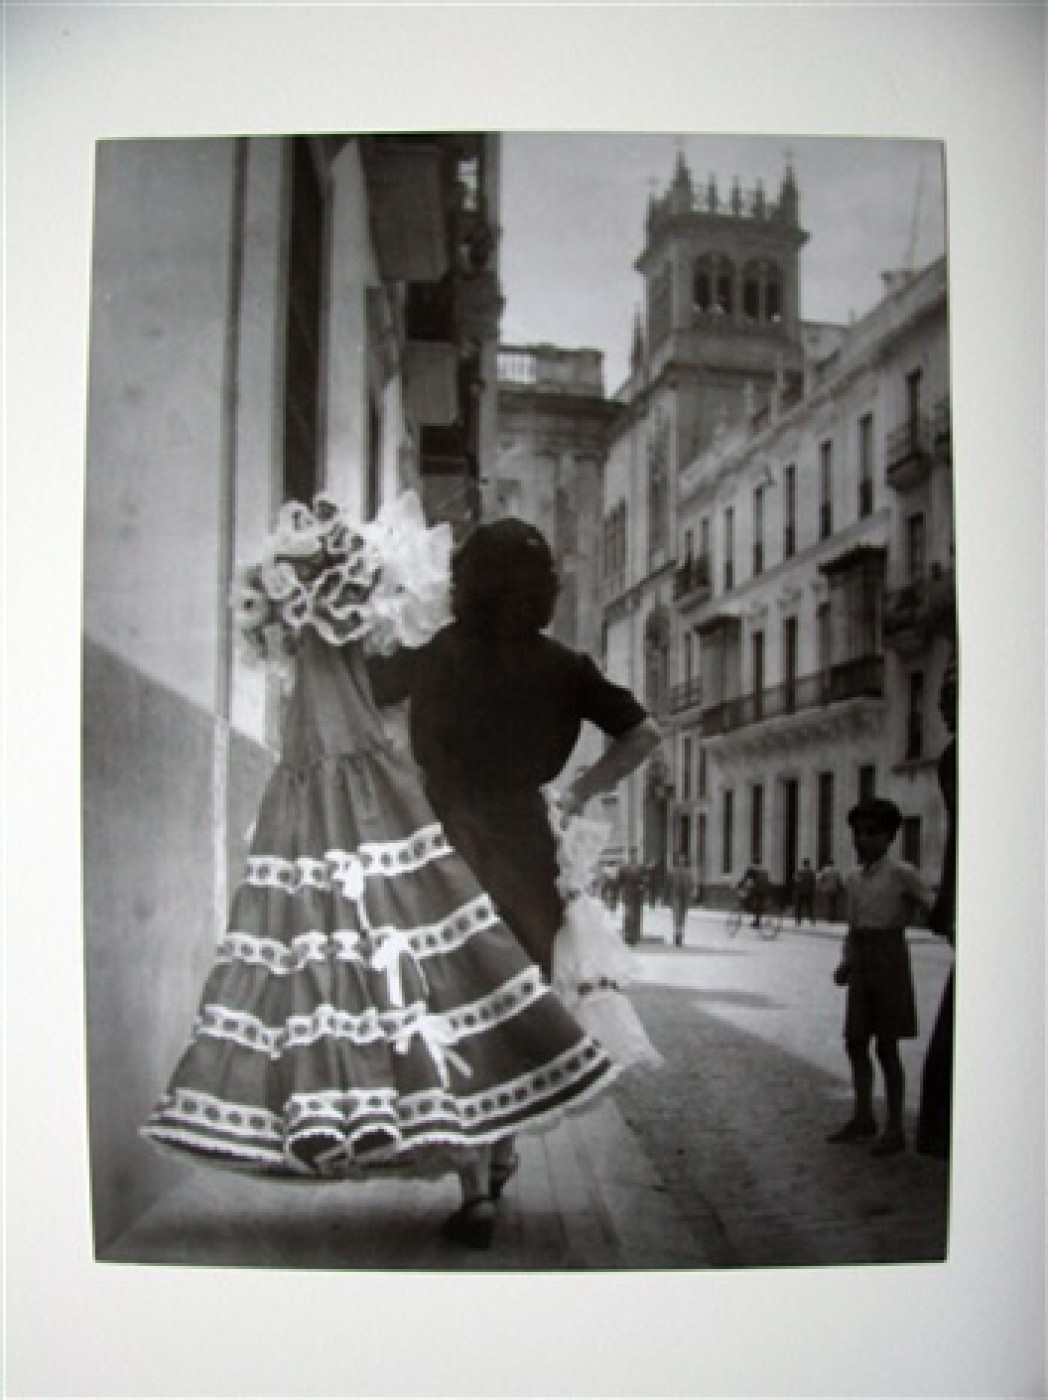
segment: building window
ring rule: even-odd
[[[651,279],[650,286],[649,313],[649,333],[650,343],[654,348],[670,332],[672,325],[672,267],[667,264]]]
[[[665,712],[669,675],[669,623],[667,611],[659,605],[650,613],[645,624],[644,635],[645,697],[647,707],[654,716]]]
[[[752,635],[751,641],[752,649],[752,681],[753,715],[754,720],[761,720],[763,713],[763,707],[765,680],[765,668],[764,664],[765,656],[765,639],[763,630],[757,630]]]
[[[717,280],[716,305],[715,310],[720,314],[731,317],[734,305],[734,272],[730,262],[725,261],[718,273]]]
[[[816,858],[817,868],[821,868],[833,861],[834,807],[834,774],[830,772],[823,772],[818,775]]]
[[[710,557],[711,549],[710,535],[711,531],[711,523],[709,518],[705,517],[700,522],[700,542],[699,555],[700,559],[708,561]]]
[[[756,265],[750,264],[744,271],[742,308],[744,322],[748,325],[757,325],[760,318],[760,283]]]
[[[700,813],[698,820],[698,850],[697,854],[698,870],[700,885],[704,882],[706,870],[707,836],[707,818],[705,813]]]
[[[723,794],[722,868],[724,874],[730,875],[733,867],[734,792],[730,789],[726,789]]]
[[[677,855],[690,863],[691,857],[691,819],[689,814],[685,813],[679,816],[678,823],[678,830]]]
[[[764,789],[762,784],[755,784],[751,787],[750,828],[750,860],[753,865],[759,866],[763,865],[763,829]]]
[[[825,677],[833,662],[831,620],[831,606],[829,602],[822,602],[817,605],[816,616],[818,664],[818,672]]]
[[[782,629],[782,676],[784,713],[792,713],[795,707],[798,658],[798,621],[796,617],[790,617],[783,620]]]
[[[926,544],[925,515],[919,512],[907,517],[907,568],[908,578],[911,583],[918,583],[924,580],[926,564]]]
[[[753,498],[753,574],[758,577],[763,571],[764,567],[764,488],[759,486],[754,489]]]
[[[782,311],[782,296],[781,273],[777,265],[772,264],[767,267],[764,294],[765,319],[768,325],[776,325],[780,323]]]
[[[783,502],[783,559],[792,558],[796,551],[796,466],[791,464],[784,467],[783,478],[784,497]]]
[[[730,591],[734,586],[734,507],[726,507],[724,515],[724,591]]]
[[[700,745],[698,759],[698,796],[701,798],[706,798],[708,794],[708,773],[707,756],[705,748]]]
[[[666,457],[667,435],[660,429],[648,444],[648,549],[651,554],[666,547],[666,528],[669,503],[666,488]]]
[[[875,797],[876,793],[876,767],[872,764],[865,764],[859,766],[858,775],[858,802],[865,802]]]
[[[715,254],[707,254],[697,260],[693,273],[693,305],[696,312],[705,315],[732,315],[734,303],[734,290],[735,270],[731,260]]]
[[[820,444],[819,454],[820,466],[820,539],[828,538],[833,533],[833,476],[832,441],[828,439]]]
[[[649,553],[653,554],[665,548],[667,540],[669,517],[668,462],[669,433],[667,424],[661,423],[654,431],[648,445],[648,467]]]
[[[858,446],[859,452],[858,514],[860,519],[868,517],[873,511],[874,487],[874,432],[873,415],[868,413],[859,420],[858,430],[859,438]]]
[[[901,837],[902,859],[919,869],[921,865],[922,825],[920,816],[910,816],[902,818]]]
[[[291,202],[289,244],[287,320],[285,330],[286,372],[283,435],[284,457],[283,498],[310,503],[318,490],[320,354],[321,338],[322,194],[308,138],[296,138],[291,145]]]
[[[800,787],[798,779],[785,779],[782,786],[783,808],[782,839],[782,860],[783,882],[789,884],[797,867],[799,837]]]
[[[626,558],[626,504],[620,501],[609,513],[605,521],[604,534],[604,571],[607,581],[615,580],[624,573]]]
[[[925,694],[924,675],[923,671],[912,671],[909,677],[909,686],[905,754],[906,760],[915,760],[921,758],[923,753]]]
[[[683,800],[690,799],[692,791],[692,776],[693,746],[691,737],[685,736],[682,740],[681,769],[681,791]]]
[[[919,441],[922,411],[923,393],[923,371],[918,368],[906,375],[907,418],[914,443]]]

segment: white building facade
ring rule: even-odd
[[[716,902],[751,864],[763,866],[784,889],[803,860],[848,869],[853,859],[846,814],[862,795],[891,797],[904,814],[898,850],[935,882],[941,861],[944,821],[934,765],[947,738],[935,703],[942,672],[955,645],[952,466],[950,446],[946,260],[918,274],[887,278],[884,300],[838,338],[836,349],[807,365],[805,394],[793,405],[776,404],[725,428],[682,472],[678,485],[673,666],[669,727],[673,749],[673,850],[689,859],[710,900]]]

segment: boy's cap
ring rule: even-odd
[[[849,824],[853,829],[860,823],[869,825],[894,835],[902,824],[902,815],[896,804],[889,799],[879,798],[871,798],[858,803],[849,812],[847,818]]]

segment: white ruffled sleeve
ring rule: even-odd
[[[450,563],[453,541],[449,524],[427,527],[417,493],[405,492],[382,509],[374,521],[361,528],[377,568],[377,579],[368,601],[372,624],[364,645],[367,651],[387,656],[399,647],[421,647],[450,621]]]

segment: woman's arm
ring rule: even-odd
[[[562,795],[561,804],[568,815],[578,815],[591,799],[615,787],[646,760],[661,743],[661,734],[655,722],[648,718],[612,741],[598,761],[577,776]]]

